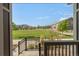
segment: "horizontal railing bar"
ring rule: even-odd
[[[74,45],[74,44],[78,45],[79,43],[79,42],[62,42],[58,41],[60,42],[45,42],[45,44],[50,45]]]
[[[25,42],[25,41],[26,40],[22,40],[18,42],[21,44]]]

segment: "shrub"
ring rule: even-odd
[[[28,48],[33,49],[34,48],[34,44],[29,44]]]
[[[35,48],[39,48],[39,45],[35,45]]]

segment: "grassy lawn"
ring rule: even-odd
[[[54,32],[53,32],[49,29],[33,29],[31,30],[13,30],[13,34],[12,32],[13,36],[13,39],[19,39],[31,36],[36,37],[40,37],[41,36],[45,38],[56,37],[57,39],[57,36],[61,34]],[[63,38],[71,38],[73,36],[63,35]]]

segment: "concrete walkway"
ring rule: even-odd
[[[23,51],[22,55],[21,53],[20,56],[39,56],[39,51]]]

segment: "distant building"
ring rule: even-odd
[[[67,19],[66,19],[68,22],[68,30],[73,30],[73,18],[71,17]],[[58,28],[58,24],[63,21],[65,21],[63,20],[55,24],[51,25],[52,32],[53,31],[58,31],[57,28]]]
[[[72,17],[67,19],[69,25],[68,26],[68,30],[73,30],[73,18]]]
[[[57,29],[58,23],[51,25],[52,32],[53,31],[57,31]]]

